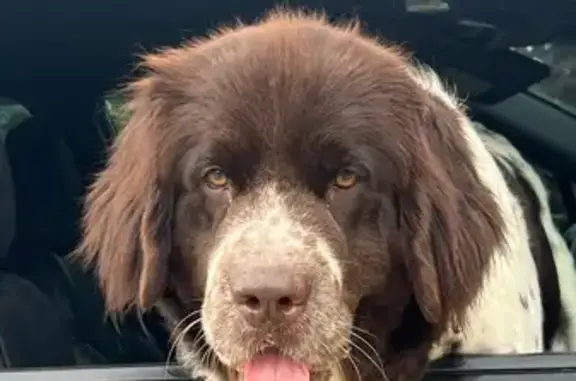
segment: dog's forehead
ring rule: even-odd
[[[391,141],[397,140],[401,130],[393,126],[409,123],[422,107],[420,89],[407,71],[407,61],[392,49],[382,46],[362,37],[356,32],[340,29],[315,21],[307,21],[301,25],[284,24],[273,28],[261,26],[248,27],[225,33],[191,47],[175,49],[150,64],[163,67],[155,72],[166,79],[163,93],[172,109],[176,124],[193,137],[190,141],[195,145],[200,141],[209,142],[207,146],[241,170],[264,160],[287,170],[286,160],[303,168],[307,160],[314,164],[319,155],[339,157],[340,153],[350,147],[381,145],[382,136]]]
[[[181,79],[170,82],[172,86],[185,86],[185,90],[172,89],[166,94],[189,94],[189,103],[198,105],[205,114],[210,114],[218,128],[227,127],[249,129],[271,141],[291,131],[301,135],[320,129],[329,124],[332,133],[338,131],[338,125],[350,125],[363,116],[374,116],[374,110],[386,108],[387,103],[401,103],[403,99],[413,98],[414,83],[409,84],[405,59],[392,49],[381,46],[360,36],[357,32],[327,25],[317,21],[306,20],[297,22],[270,22],[263,25],[248,27],[222,34],[208,41],[189,48],[177,49],[170,54],[180,58],[167,57],[165,64],[166,77]],[[177,103],[186,104],[186,100],[178,99]],[[195,116],[203,117],[202,112],[196,112]]]

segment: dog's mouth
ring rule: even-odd
[[[268,351],[258,355],[245,363],[239,368],[228,372],[228,381],[325,381],[329,379],[332,374],[332,369],[319,369],[315,368],[274,351]]]
[[[231,381],[310,381],[312,371],[310,366],[283,355],[276,351],[269,350],[254,357],[240,366],[240,368],[231,372]]]
[[[227,375],[226,381],[317,381],[340,380],[343,370],[341,367],[340,360],[336,360],[320,365],[312,365],[283,354],[274,348],[270,348],[257,354],[244,362],[232,367],[224,365],[225,372]]]

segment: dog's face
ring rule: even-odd
[[[115,145],[108,167],[101,173],[88,197],[84,243],[79,252],[96,265],[110,311],[119,311],[130,305],[145,309],[159,301],[172,306],[171,317],[184,320],[179,329],[184,360],[188,349],[195,355],[208,349],[217,364],[200,355],[193,358],[223,375],[246,378],[274,362],[324,379],[339,372],[352,379],[343,366],[361,330],[370,328],[378,337],[377,356],[392,356],[391,337],[407,321],[406,312],[413,306],[429,333],[443,329],[451,316],[457,318],[479,287],[482,271],[501,236],[499,214],[493,199],[479,181],[461,126],[463,115],[417,82],[417,73],[399,53],[360,36],[355,27],[336,28],[319,19],[277,14],[261,24],[227,31],[208,40],[146,57],[147,75],[130,86],[129,121]],[[201,310],[201,326],[191,324],[197,310]],[[429,340],[433,335],[414,339]]]

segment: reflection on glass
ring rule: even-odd
[[[547,78],[531,87],[530,91],[551,101],[571,112],[576,113],[576,44],[546,43],[544,44],[514,48],[512,49],[529,57],[542,62],[550,66],[551,70],[551,75]]]

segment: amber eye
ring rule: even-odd
[[[355,186],[358,181],[358,177],[356,173],[348,169],[344,169],[339,171],[335,177],[333,185],[338,188],[343,189],[349,189]]]
[[[210,188],[215,189],[220,189],[225,187],[229,185],[229,180],[226,174],[219,168],[212,168],[206,171],[203,178],[205,182]]]

